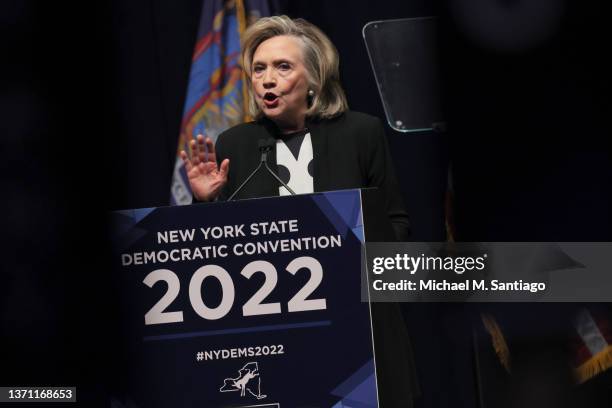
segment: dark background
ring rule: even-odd
[[[103,402],[110,389],[121,383],[120,355],[116,354],[113,322],[114,300],[105,265],[106,210],[166,205],[190,63],[201,5],[200,1],[131,0],[94,3],[3,0],[0,4],[0,155],[2,274],[0,284],[0,385],[78,385],[81,399]],[[413,225],[414,241],[445,239],[443,204],[448,164],[452,162],[457,240],[471,241],[610,241],[612,197],[611,151],[609,145],[611,102],[609,11],[604,1],[424,1],[278,1],[277,5],[292,17],[304,17],[324,29],[341,54],[341,76],[351,108],[385,118],[360,32],[364,24],[371,20],[436,15],[441,17],[440,49],[448,132],[402,135],[387,129],[400,182]],[[419,406],[475,406],[477,398],[471,340],[464,330],[469,319],[460,307],[434,306],[406,306],[405,315],[414,340],[422,391]],[[555,311],[529,309],[522,324],[536,327]],[[610,384],[599,378],[596,393],[605,394]],[[544,345],[551,333],[537,335]],[[498,20],[495,10],[506,13]]]

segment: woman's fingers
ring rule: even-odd
[[[187,172],[191,171],[192,167],[193,167],[190,160],[188,154],[184,151],[186,150],[181,150],[180,152],[180,156],[183,162]]]
[[[191,152],[191,165],[196,166],[200,163],[198,151],[198,147],[196,141],[192,139],[189,144]]]
[[[204,162],[208,161],[206,159],[207,147],[205,146],[205,142],[204,138],[202,134],[198,134],[196,138],[197,144],[197,148],[198,158],[199,162]]]
[[[220,175],[222,179],[226,180],[227,178],[228,173],[229,169],[229,159],[224,159],[221,164],[219,170]]]
[[[208,152],[207,161],[214,162],[216,162],[216,156],[214,144],[211,138],[206,136],[205,140],[207,152]]]

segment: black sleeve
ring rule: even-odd
[[[370,131],[368,151],[369,155],[368,176],[368,187],[377,187],[383,192],[388,216],[392,224],[396,237],[400,241],[407,241],[410,235],[410,225],[408,215],[402,199],[396,177],[391,155],[389,149],[383,125],[378,118],[375,123],[375,128]]]

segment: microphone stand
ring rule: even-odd
[[[227,201],[231,201],[247,184],[252,178],[260,169],[263,165],[268,172],[284,187],[293,195],[297,195],[285,182],[281,180],[278,176],[269,166],[267,162],[267,156],[268,152],[272,150],[275,140],[270,138],[266,140],[261,140],[259,143],[259,149],[262,154],[261,155],[260,161],[258,166],[236,190],[232,194]]]

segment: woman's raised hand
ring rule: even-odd
[[[217,198],[227,181],[229,166],[229,159],[223,160],[219,167],[217,164],[214,145],[211,139],[202,135],[198,135],[196,139],[190,141],[191,159],[183,149],[180,154],[186,169],[191,189],[195,197],[199,201],[211,201]]]

